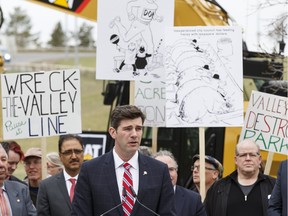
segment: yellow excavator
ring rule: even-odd
[[[228,23],[229,17],[226,11],[218,4],[216,0],[175,0],[175,7],[174,22],[175,26],[207,26],[218,25],[216,26],[225,25],[229,25]],[[27,0],[33,3],[40,4],[44,6],[63,11],[70,14],[74,15],[97,22],[97,0],[74,0],[74,4],[69,6],[69,1],[65,0],[57,0],[53,1],[41,0]]]

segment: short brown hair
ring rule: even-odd
[[[111,127],[117,129],[120,124],[121,121],[125,119],[135,119],[140,117],[142,119],[142,123],[144,123],[145,119],[145,114],[137,107],[133,105],[125,105],[121,106],[118,106],[112,111],[110,123]]]

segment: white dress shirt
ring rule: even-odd
[[[66,169],[63,169],[64,178],[66,183],[66,187],[68,192],[69,197],[70,195],[70,190],[72,186],[72,184],[70,180],[68,179],[72,178],[76,179],[76,185],[77,183],[78,177],[78,173],[76,176],[72,177],[64,170]]]
[[[125,162],[118,156],[114,148],[113,151],[113,155],[114,159],[116,176],[117,180],[119,195],[121,199],[123,191],[123,184],[122,186],[124,171],[123,163]],[[139,168],[138,155],[138,151],[136,151],[136,152],[132,158],[128,161],[127,162],[131,165],[130,172],[132,176],[133,184],[133,188],[136,194],[138,194],[139,182]]]

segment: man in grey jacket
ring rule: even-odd
[[[54,175],[43,180],[40,184],[37,200],[37,208],[38,216],[65,216],[71,215],[71,203],[73,198],[74,190],[72,193],[73,185],[71,179],[74,179],[74,188],[77,181],[79,172],[84,159],[83,146],[81,136],[70,134],[60,136],[58,143],[58,147],[59,151],[60,159],[65,169],[60,173]]]

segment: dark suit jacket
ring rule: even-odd
[[[287,178],[288,172],[287,174],[288,165],[287,167],[288,161],[288,160],[284,160],[286,161],[282,161],[279,167],[276,183],[274,187],[269,201],[268,212],[268,216],[286,216],[287,214],[287,207],[288,203],[287,196],[288,191],[287,188]]]
[[[83,216],[98,216],[121,203],[118,189],[113,154],[111,150],[110,152],[86,162],[82,165],[75,191],[72,207],[72,215]],[[174,207],[174,192],[167,165],[150,157],[139,154],[138,160],[139,162],[139,183],[138,198],[141,203],[156,212],[162,216],[170,216],[175,215]],[[150,212],[138,203],[136,200],[131,216],[154,216],[154,214]],[[117,208],[104,216],[123,216],[123,210],[121,205]]]
[[[175,194],[175,207],[177,215],[178,216],[206,216],[206,213],[199,194],[195,192],[185,188],[177,185],[176,187]]]
[[[41,181],[38,193],[37,202],[37,208],[38,216],[70,216],[71,214],[71,204],[69,195],[67,189],[63,172],[61,172],[45,179]]]
[[[6,180],[4,183],[4,186],[8,196],[13,215],[18,216],[36,216],[37,214],[35,206],[33,204],[29,194],[29,190],[28,187],[23,184],[13,181]]]

